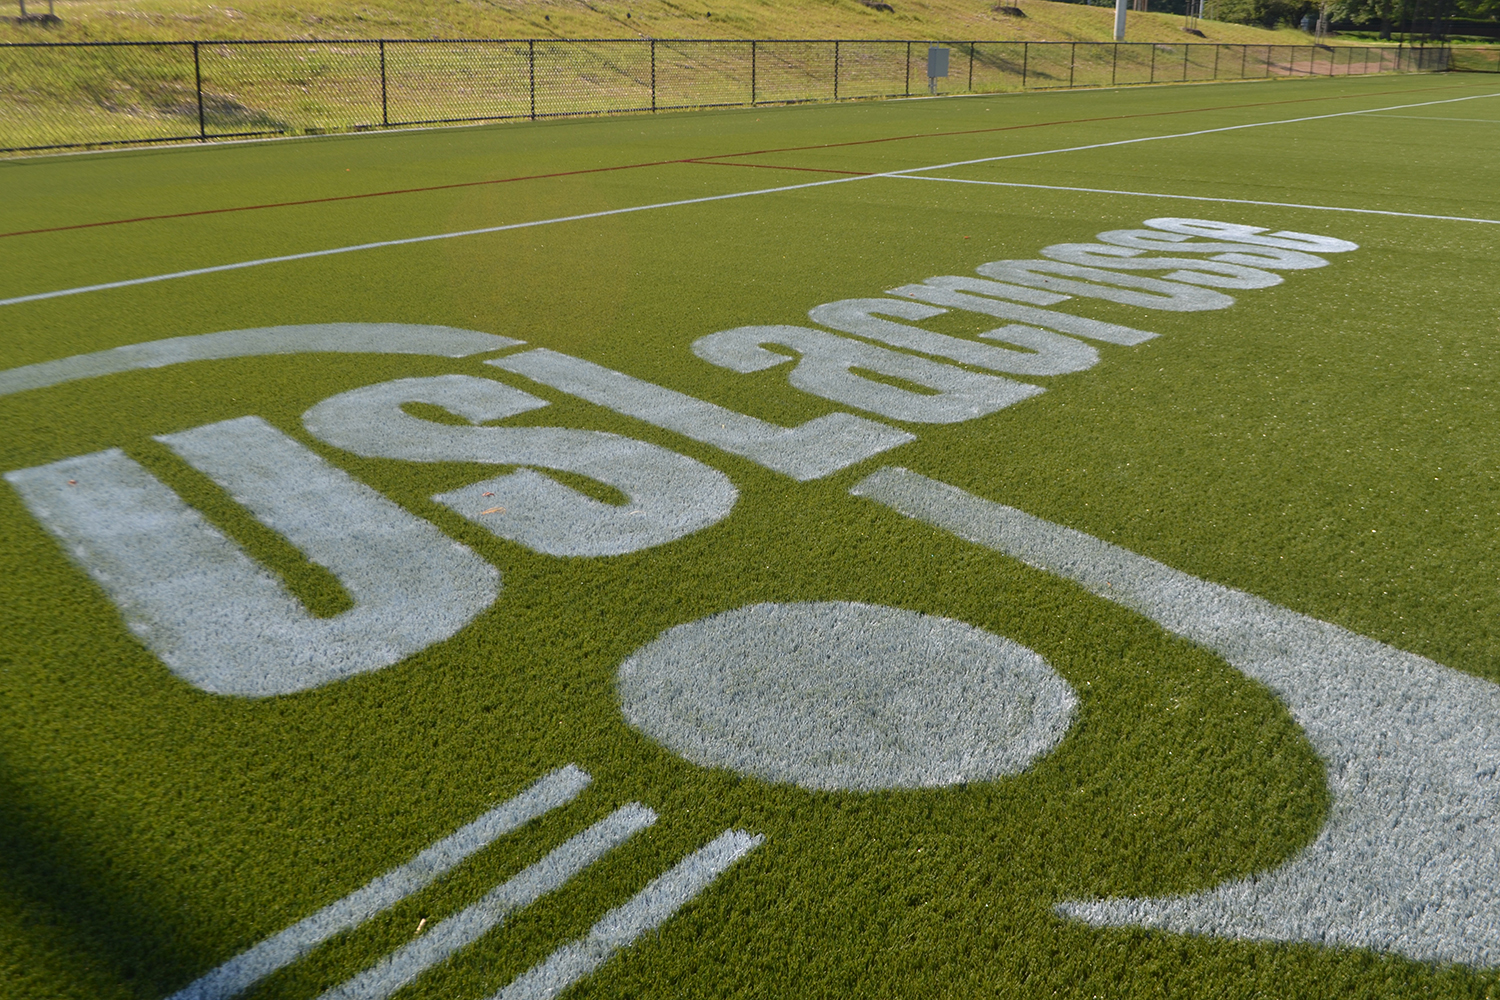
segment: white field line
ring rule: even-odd
[[[637,832],[656,823],[657,814],[636,802],[622,807],[557,847],[536,863],[490,891],[477,902],[438,923],[424,935],[411,940],[369,968],[321,995],[320,1000],[385,1000],[433,966],[443,962],[504,923],[506,917],[558,889]]]
[[[607,913],[584,937],[560,947],[542,963],[527,971],[489,1000],[551,1000],[609,960],[613,954],[658,927],[699,894],[737,860],[764,841],[765,837],[731,829],[689,856],[641,890],[625,904]]]
[[[1375,117],[1381,117],[1418,120],[1454,122],[1477,122],[1491,124],[1500,124],[1500,120],[1492,119],[1454,118],[1450,117],[1430,116],[1397,115],[1374,112],[1361,112],[1363,114]]]
[[[480,849],[532,819],[573,800],[592,780],[589,775],[571,764],[544,777],[522,793],[418,854],[410,861],[391,870],[356,891],[242,953],[172,995],[168,1000],[226,1000],[251,986],[255,982],[297,960],[340,932],[350,930],[423,888]]]
[[[1243,199],[1080,187],[1048,185],[1014,182],[990,181],[956,178],[907,175],[903,179],[1008,187],[1154,198],[1199,201],[1365,214],[1436,220],[1492,224],[1500,225],[1500,220],[1371,209]]]
[[[898,176],[934,170],[1008,160],[1121,146],[1154,141],[1183,138],[1269,126],[1300,123],[1359,115],[1460,102],[1486,98],[1500,97],[1500,92],[1489,93],[1385,107],[1249,123],[1176,133],[1141,137],[1072,147],[986,157],[869,175],[865,178]]]
[[[641,205],[511,224],[366,243],[192,269],[150,276],[27,295],[0,300],[2,306],[175,279],[381,248],[399,246],[528,228],[757,195],[769,194],[866,179],[867,175],[832,179],[785,186]]]
[[[391,240],[380,241],[232,263],[20,296],[0,300],[0,306],[4,306],[272,264],[302,260],[372,249],[399,246],[654,210],[813,188],[993,162],[1123,146],[1147,142],[1194,137],[1240,130],[1439,105],[1500,96],[1499,92],[1376,108],[1258,122],[1051,149],[962,160],[885,172],[648,204],[546,219]]]

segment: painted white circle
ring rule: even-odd
[[[1056,746],[1071,726],[1077,699],[1072,689],[1039,654],[1011,640],[958,621],[895,608],[847,602],[757,604],[674,627],[629,657],[620,667],[618,681],[623,713],[631,724],[691,762],[812,789],[874,789],[937,787],[1013,775]]]

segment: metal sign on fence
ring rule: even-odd
[[[946,78],[949,74],[949,49],[945,47],[932,46],[928,48],[927,63],[927,73],[930,93],[936,95],[936,80],[941,77]]]

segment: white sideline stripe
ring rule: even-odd
[[[632,944],[641,935],[661,925],[739,859],[764,841],[764,836],[729,829],[653,881],[623,905],[605,914],[584,937],[558,948],[544,962],[525,972],[490,1000],[549,1000],[597,969],[616,952]]]
[[[381,248],[408,245],[575,221],[780,192],[867,179],[867,175],[812,182],[786,186],[641,205],[567,216],[444,233],[367,243],[252,260],[28,295],[0,300],[1,306],[145,284],[174,279]]]
[[[541,860],[494,889],[472,905],[440,922],[426,933],[393,952],[372,967],[323,994],[318,1000],[384,1000],[427,970],[499,926],[508,914],[524,907],[556,889],[638,831],[656,822],[656,813],[636,802],[622,807],[551,851]]]
[[[373,242],[192,269],[163,274],[26,295],[0,300],[0,306],[4,306],[272,264],[303,260],[352,252],[493,233],[646,211],[806,189],[992,162],[1114,147],[1154,141],[1193,137],[1252,128],[1305,122],[1452,103],[1500,96],[1500,92],[1288,119],[1266,121],[1053,149],[1000,155],[864,175],[640,205],[560,217],[399,239]]]
[[[992,162],[1121,146],[1161,140],[1193,137],[1260,127],[1308,122],[1410,108],[1431,106],[1500,96],[1500,92],[1376,108],[1249,123],[1176,133],[1140,137],[1057,149],[1008,154],[868,175],[864,178],[900,176],[913,173]]]
[[[168,1000],[222,1000],[243,991],[255,982],[303,956],[335,934],[355,927],[428,884],[482,847],[536,817],[571,801],[591,783],[591,776],[571,764],[544,777],[523,792],[419,853],[410,861],[381,875],[360,889],[238,955],[171,996]]]
[[[1500,220],[1334,206],[1329,206],[1244,199],[1077,187],[943,177],[909,176],[900,179],[908,179],[993,186],[1088,193],[1263,206],[1377,215],[1490,224],[1500,224]]]
[[[1362,113],[1376,117],[1383,117],[1418,120],[1464,122],[1479,122],[1491,124],[1500,124],[1500,120],[1492,119],[1454,118],[1450,117],[1401,115],[1387,114],[1376,112],[1364,112]]]

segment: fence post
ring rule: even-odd
[[[755,40],[750,41],[751,63],[751,98],[750,103],[752,107],[757,103],[756,89],[757,45]]]
[[[1220,57],[1222,53],[1222,45],[1215,45],[1215,54],[1213,74],[1213,78],[1216,82],[1219,77],[1219,67]]]
[[[970,46],[968,76],[968,92],[973,92],[973,73],[976,42],[971,41]]]
[[[834,44],[833,75],[833,98],[836,102],[839,97],[839,80],[840,58],[840,42],[835,39]]]
[[[1182,78],[1181,82],[1185,82],[1187,78],[1191,44],[1184,44],[1184,54],[1182,74]]]
[[[651,109],[653,113],[657,111],[657,100],[656,61],[656,38],[651,38],[650,43],[651,75]]]
[[[1157,59],[1157,50],[1156,43],[1151,43],[1151,56],[1150,77],[1149,82],[1154,83],[1155,68]]]
[[[1068,85],[1070,89],[1074,86],[1075,73],[1076,67],[1076,49],[1077,43],[1074,42],[1070,44],[1070,73]]]
[[[389,126],[388,113],[387,82],[386,53],[385,40],[381,39],[379,43],[381,88],[382,112],[382,127]]]
[[[1029,42],[1023,42],[1023,66],[1022,87],[1023,91],[1026,87],[1029,62]]]
[[[1118,62],[1119,42],[1113,42],[1111,80],[1111,86],[1115,86],[1117,79],[1117,70]]]
[[[534,38],[527,41],[528,49],[529,98],[529,115],[531,120],[536,120],[536,91]]]
[[[912,44],[909,40],[906,44],[906,62],[905,85],[905,96],[910,97],[910,82],[911,54]]]
[[[196,93],[200,141],[206,141],[206,129],[200,59],[199,43],[195,41],[192,46],[195,74],[195,87]]]
[[[1242,63],[1240,77],[1242,80],[1246,78],[1246,73],[1248,53],[1248,45],[1242,45]]]

